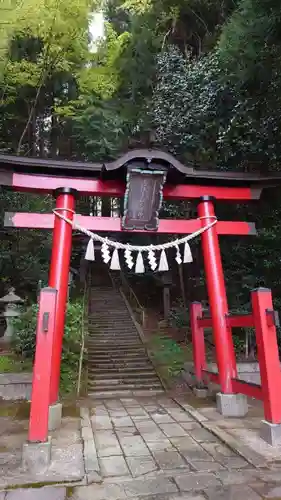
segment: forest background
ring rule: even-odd
[[[103,3],[93,0],[0,0],[0,153],[59,159],[109,160],[134,147],[158,147],[170,152],[186,163],[199,167],[265,173],[281,170],[281,13],[279,1],[272,0],[108,0]],[[280,227],[281,205],[279,191],[269,191],[258,205],[217,207],[219,217],[255,221],[260,235],[256,238],[220,239],[230,303],[235,309],[249,303],[249,289],[264,284],[273,289],[275,300],[281,305],[280,255],[281,239]],[[20,294],[35,295],[39,279],[46,283],[50,256],[51,235],[38,231],[8,231],[3,228],[3,211],[49,211],[53,205],[53,198],[2,191],[0,195],[0,294],[4,294],[12,284]],[[94,12],[103,12],[104,36],[93,47],[90,32]],[[165,206],[169,216],[183,216],[183,206]],[[202,264],[199,255],[197,265],[201,276]]]

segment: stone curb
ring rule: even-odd
[[[81,426],[81,436],[83,447],[83,453],[87,484],[97,483],[101,483],[102,479],[99,464],[95,443],[94,438],[90,417],[90,413],[89,408],[84,408],[80,408]]]
[[[174,400],[188,413],[205,429],[210,432],[222,441],[226,445],[236,453],[247,461],[251,465],[256,468],[265,468],[265,458],[260,454],[252,450],[247,446],[241,443],[234,437],[224,430],[212,423],[210,423],[206,417],[189,405],[183,405],[179,399],[175,398]]]

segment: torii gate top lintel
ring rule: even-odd
[[[281,184],[281,174],[275,173],[265,176],[259,174],[220,170],[212,166],[208,168],[204,165],[183,164],[174,156],[164,151],[153,149],[134,149],[120,156],[112,162],[95,162],[46,159],[11,155],[0,155],[0,185],[12,185],[12,173],[32,174],[52,176],[64,176],[68,178],[72,178],[89,176],[89,178],[119,180],[124,178],[129,166],[135,165],[152,170],[162,167],[167,170],[167,183],[172,184],[191,184],[214,185],[231,187],[240,186],[253,188],[252,200],[259,198],[262,188]]]

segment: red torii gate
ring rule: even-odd
[[[241,202],[259,199],[263,188],[281,183],[281,177],[277,175],[267,177],[231,172],[198,170],[182,164],[172,156],[161,151],[137,150],[128,153],[114,162],[106,164],[46,160],[0,155],[0,184],[16,191],[53,194],[56,199],[55,209],[62,215],[92,231],[126,231],[119,220],[114,218],[75,215],[75,199],[80,195],[123,197],[126,190],[124,173],[136,164],[152,170],[162,168],[166,169],[167,182],[163,182],[163,199],[168,200],[198,200],[198,211],[199,219],[189,220],[160,220],[156,233],[185,234],[191,233],[211,223],[215,216],[214,200]],[[37,331],[37,346],[33,380],[32,404],[29,433],[29,442],[47,441],[48,417],[45,409],[57,404],[59,395],[60,363],[67,297],[68,279],[72,241],[72,226],[62,219],[51,214],[5,213],[5,227],[53,229],[53,241],[49,282],[49,288],[41,294]],[[237,371],[230,325],[227,319],[228,307],[218,235],[255,235],[256,231],[254,223],[219,221],[202,234],[202,248],[215,343],[220,385],[222,394],[234,394],[233,379],[237,379]],[[38,374],[47,364],[49,376],[42,376],[40,383]],[[45,349],[48,349],[49,357],[47,362]],[[42,336],[40,348],[38,339]],[[41,412],[41,421],[37,418]],[[144,228],[134,231],[142,232]],[[42,418],[42,410],[46,418]]]

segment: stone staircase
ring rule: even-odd
[[[108,276],[108,283],[92,283],[89,290],[88,337],[88,394],[97,397],[119,397],[131,395],[138,396],[155,395],[163,392],[163,387],[148,357],[147,353],[122,296],[118,289],[114,288]]]

